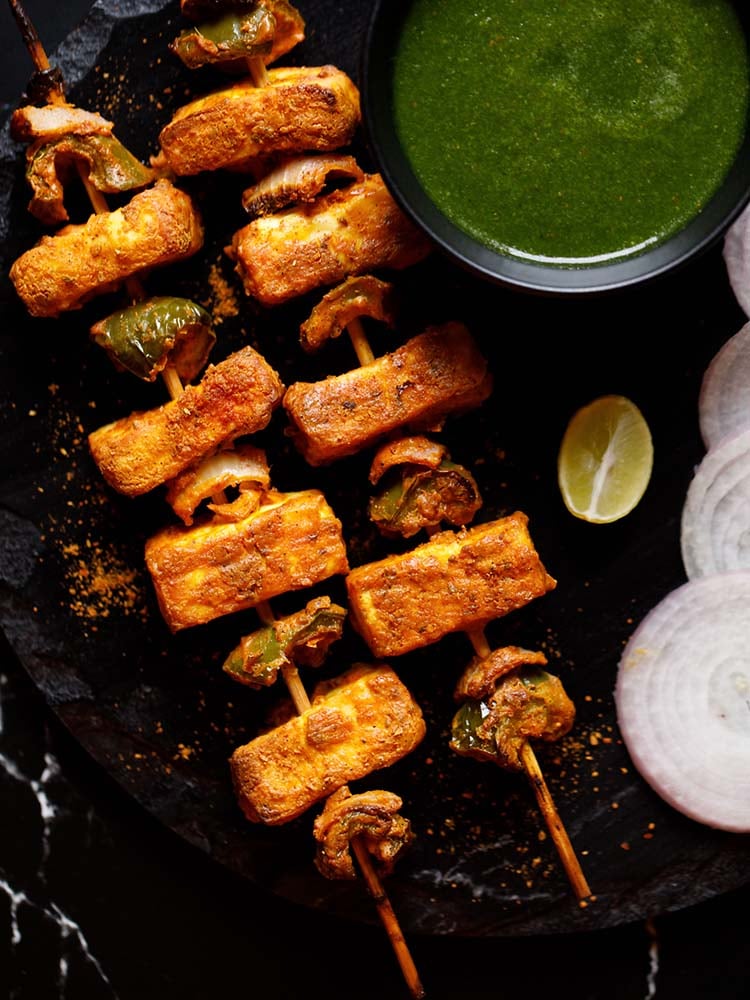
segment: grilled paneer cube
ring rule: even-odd
[[[378,174],[369,174],[361,181],[318,198],[313,202],[254,220],[235,234],[227,253],[235,262],[247,294],[267,306],[274,306],[317,287],[335,284],[354,274],[361,274],[382,268],[399,270],[417,263],[429,253],[431,244],[398,207]]]
[[[241,166],[247,161],[260,156],[308,151],[330,151],[346,145],[350,142],[360,121],[359,91],[349,77],[333,65],[318,67],[285,67],[268,70],[268,85],[256,87],[249,78],[200,98],[179,109],[161,132],[159,137],[162,153],[176,175],[192,175],[207,171]]]
[[[438,428],[448,415],[467,411],[481,404],[491,393],[492,380],[487,363],[464,324],[451,322],[423,332],[396,350],[354,370],[313,383],[295,382],[285,393],[283,404],[292,423],[291,432],[296,444],[311,465],[323,465],[360,451],[394,430],[406,426],[418,431]]]
[[[181,396],[153,410],[137,412],[100,428],[89,435],[90,450],[105,479],[115,489],[129,496],[138,496],[173,478],[194,461],[242,435],[257,432],[267,425],[275,408],[281,400],[284,388],[277,374],[254,348],[245,347],[218,364],[209,366],[199,384],[186,386]]]
[[[425,735],[425,725],[421,711],[408,690],[389,666],[380,664],[373,666],[356,666],[341,677],[338,685],[313,702],[307,711],[234,751],[230,762],[232,778],[240,806],[249,821],[277,825],[293,820],[315,803],[350,782],[395,763],[413,750]]]
[[[319,490],[283,494],[274,502],[262,506],[243,519],[229,522],[214,521],[189,528],[169,526],[147,541],[145,554],[163,616],[171,632],[208,622],[226,614],[249,608],[278,595],[312,586],[334,575],[348,572],[347,556],[339,521]]]
[[[347,577],[351,622],[377,657],[399,655],[435,642],[450,632],[481,628],[491,621],[521,607],[555,587],[557,582],[546,572],[528,532],[528,517],[520,511],[509,516],[459,532],[447,531],[436,534],[427,542],[410,551],[357,567]]]
[[[54,317],[65,311],[78,308],[95,295],[112,291],[127,278],[157,266],[170,264],[190,257],[202,247],[204,233],[201,218],[189,195],[171,184],[167,179],[161,179],[152,187],[134,196],[127,205],[111,212],[92,215],[84,224],[66,226],[53,235],[44,237],[15,261],[10,271],[11,280],[31,315],[37,317]]]

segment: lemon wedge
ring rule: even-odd
[[[638,407],[625,396],[608,395],[597,398],[574,414],[565,430],[558,456],[558,483],[566,508],[576,517],[594,523],[610,523],[628,514],[642,498],[650,479],[653,465],[653,444],[649,427]]]

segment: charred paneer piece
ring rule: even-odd
[[[229,764],[239,804],[248,820],[275,826],[293,820],[314,804],[348,783],[395,763],[413,750],[425,736],[425,725],[421,710],[406,687],[389,666],[380,664],[373,666],[356,666],[342,676],[338,684],[314,701],[307,711],[234,751]]]
[[[448,415],[461,413],[479,406],[492,392],[492,379],[487,363],[464,324],[452,322],[428,330],[411,339],[395,351],[377,358],[371,363],[315,383],[296,382],[286,391],[283,404],[291,422],[291,435],[310,465],[324,465],[362,450],[393,431],[406,426],[416,430],[438,429]]]
[[[66,226],[53,235],[45,236],[15,261],[10,270],[10,276],[18,294],[31,315],[37,317],[55,317],[68,310],[79,308],[94,295],[112,291],[126,279],[157,266],[170,264],[189,258],[201,248],[204,235],[202,220],[190,196],[162,178],[152,187],[135,195],[125,206],[110,212],[92,215],[85,223]]]
[[[360,120],[359,92],[350,78],[336,67],[328,65],[320,67],[285,67],[268,70],[268,85],[256,87],[249,78],[202,97],[180,108],[161,132],[159,139],[162,152],[173,172],[178,175],[193,175],[205,171],[238,167],[257,157],[307,151],[332,151],[348,144],[352,139]]]
[[[10,120],[10,131],[13,139],[20,142],[31,143],[42,141],[49,142],[70,135],[111,135],[114,127],[113,123],[97,113],[82,109],[66,102],[59,104],[52,104],[39,107],[32,105],[23,105],[14,111]]]
[[[520,511],[509,516],[462,531],[437,533],[427,542],[410,551],[357,567],[348,576],[346,582],[352,623],[377,657],[399,655],[435,642],[448,633],[484,627],[491,621],[523,606],[554,588],[557,582],[546,572],[528,531],[528,517]]]
[[[218,364],[209,366],[198,384],[186,386],[182,395],[152,410],[137,412],[100,428],[89,435],[89,446],[94,459],[107,482],[116,490],[131,497],[141,495],[173,478],[194,461],[242,435],[254,433],[265,427],[281,400],[284,388],[277,374],[259,353],[247,346]]]
[[[378,174],[369,174],[361,181],[319,197],[311,203],[255,219],[236,233],[227,251],[242,279],[246,293],[266,306],[275,306],[318,287],[337,284],[349,276],[383,268],[399,270],[417,263],[429,254],[431,244],[398,207]]]
[[[216,520],[190,528],[171,526],[157,533],[146,544],[145,557],[164,619],[172,632],[202,624],[227,614],[255,606],[278,595],[312,586],[334,575],[348,572],[347,556],[340,522],[319,490],[308,490],[297,493],[282,494],[273,502],[262,506],[243,519],[225,522]]]

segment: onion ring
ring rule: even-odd
[[[750,426],[750,321],[734,335],[727,340],[712,359],[704,374],[699,395],[699,420],[701,435],[707,450],[716,446],[724,439]]]
[[[686,583],[667,595],[638,625],[625,647],[619,665],[615,693],[618,726],[635,768],[656,793],[670,805],[697,822],[731,832],[750,832],[750,571],[714,575]]]
[[[682,512],[680,539],[682,559],[686,574],[691,579],[731,571],[750,569],[750,427],[729,438],[707,452],[697,469],[688,489]]]
[[[738,217],[726,232],[723,245],[723,257],[730,285],[737,301],[746,315],[750,318],[750,205]]]

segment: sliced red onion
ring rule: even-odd
[[[723,256],[730,284],[737,300],[746,315],[750,317],[750,205],[740,215],[730,227],[725,235],[723,247]]]
[[[699,465],[689,486],[681,517],[681,549],[684,568],[689,579],[738,570],[750,570],[750,428],[722,441],[717,447],[708,451]]]
[[[750,426],[750,322],[744,325],[736,334],[728,339],[713,358],[704,374],[699,395],[699,421],[702,438],[707,449],[713,448],[726,438]]]
[[[733,832],[750,832],[750,571],[711,576],[689,582],[668,594],[639,624],[623,651],[618,670],[615,695],[618,726],[635,768],[654,791],[674,808],[702,824]]]

